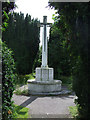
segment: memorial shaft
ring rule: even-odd
[[[47,16],[43,16],[43,32],[42,45],[42,67],[47,67]]]
[[[61,94],[61,83],[63,83],[59,80],[54,80],[54,70],[53,68],[49,68],[47,64],[47,27],[50,27],[51,23],[47,23],[47,16],[43,16],[43,23],[38,24],[38,27],[43,27],[43,31],[42,46],[42,63],[41,67],[37,67],[36,70],[36,75],[35,79],[29,80],[28,81],[28,91],[31,96],[31,94],[36,95],[56,95]]]

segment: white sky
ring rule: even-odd
[[[48,22],[53,22],[52,18],[52,14],[56,13],[55,12],[54,10],[47,8],[44,7],[48,6],[48,1],[50,0],[16,0],[16,2],[15,2],[18,7],[15,11],[17,12],[21,12],[20,11],[25,14],[27,14],[27,13],[31,15],[32,19],[33,17],[36,18],[40,19],[41,23],[42,22],[44,14],[45,16],[46,14]]]
[[[47,5],[48,7],[48,1],[50,0],[16,0],[15,4],[19,7],[15,9],[17,10],[13,10],[16,12],[20,12],[21,10],[22,14],[23,12],[25,16],[27,13],[32,16],[30,17],[33,18],[39,18],[37,19],[41,21],[39,22],[43,22],[43,17],[44,15],[47,16],[47,22],[53,23],[55,21],[52,20],[52,16],[55,12],[55,10],[53,9],[48,8],[50,7],[46,8]],[[42,29],[41,27],[40,40],[41,41],[40,46],[42,43]],[[48,37],[49,35],[49,30],[48,28],[47,35]]]

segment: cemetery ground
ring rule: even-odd
[[[33,96],[28,94],[27,85],[27,79],[34,79],[34,74],[35,76],[34,72],[33,74],[26,75],[24,76],[20,76],[21,82],[18,83],[15,91],[14,92],[13,99],[11,100],[13,100],[15,105],[18,105],[15,110],[15,115],[19,118],[67,118],[76,117],[78,112],[77,111],[77,107],[75,105],[74,100],[76,96],[75,96],[74,92],[72,92],[68,94],[55,96],[51,95],[47,96],[43,95],[44,96]],[[68,78],[69,80],[67,84],[66,79],[67,79],[66,77],[62,77],[64,82],[64,84],[62,84],[62,89],[68,90],[72,90],[72,85],[70,83],[70,78]]]

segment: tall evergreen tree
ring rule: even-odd
[[[36,58],[37,53],[39,49],[39,44],[40,40],[39,39],[39,35],[40,31],[38,27],[37,28],[37,23],[40,22],[36,19],[31,19],[31,16],[27,14],[25,18],[24,17],[24,13],[23,15],[20,11],[20,15],[19,13],[14,13],[9,15],[8,27],[7,28],[5,32],[3,32],[3,41],[5,41],[7,43],[8,47],[12,49],[14,52],[14,56],[16,63],[17,72],[20,74],[28,74],[32,72],[32,68],[34,63],[34,59]]]
[[[68,2],[70,3],[51,3],[50,6],[53,6],[56,10],[57,8],[58,18],[57,16],[58,25],[59,29],[64,30],[62,29],[64,28],[60,27],[63,20],[66,26],[69,26],[69,28],[71,31],[69,35],[70,41],[70,52],[71,62],[72,66],[71,66],[73,77],[73,88],[75,92],[77,97],[78,97],[76,101],[79,106],[78,108],[80,117],[87,119],[90,118],[88,107],[89,106],[88,95],[88,94],[90,90],[88,88],[88,17],[90,14],[88,10],[89,3],[72,3]],[[68,33],[66,29],[64,32],[64,33]],[[67,34],[65,38],[68,36]]]

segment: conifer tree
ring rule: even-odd
[[[3,32],[3,42],[4,40],[7,44],[9,48],[11,48],[14,52],[14,57],[16,64],[17,72],[20,74],[28,74],[32,72],[32,69],[34,62],[35,59],[38,51],[39,49],[39,41],[40,43],[39,36],[40,31],[38,27],[37,28],[37,23],[40,22],[36,19],[31,19],[31,16],[27,14],[25,18],[24,17],[24,13],[23,15],[20,11],[20,15],[19,13],[13,13],[9,15],[8,27],[7,28],[5,32]]]

